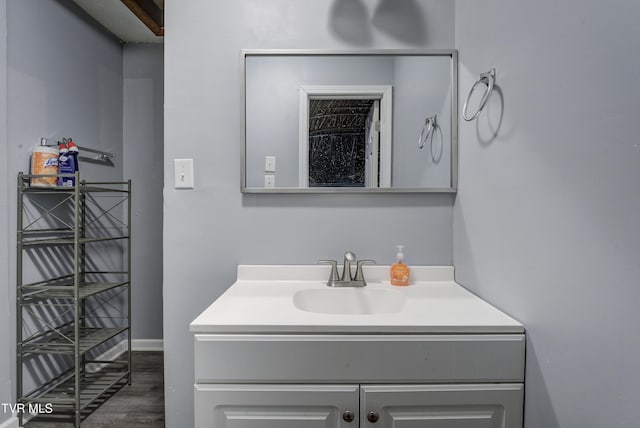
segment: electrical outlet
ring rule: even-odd
[[[274,188],[275,186],[275,175],[271,174],[265,174],[264,177],[264,187],[267,188]]]
[[[174,187],[177,189],[194,189],[194,180],[193,159],[174,159]]]

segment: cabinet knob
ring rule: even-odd
[[[343,413],[342,417],[344,421],[349,422],[347,423],[353,422],[355,417],[353,412],[349,410],[347,410]]]
[[[367,415],[367,420],[372,423],[376,423],[379,419],[379,415],[378,413],[374,411],[370,411]]]

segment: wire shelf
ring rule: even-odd
[[[60,354],[73,355],[75,351],[74,330],[73,325],[68,325],[61,329],[57,330],[52,329],[42,334],[38,334],[35,339],[26,340],[23,344],[23,353],[29,353],[52,354]],[[79,329],[79,343],[80,355],[84,354],[93,348],[128,330],[128,327],[118,328],[90,328],[84,327]]]
[[[46,414],[47,418],[69,417],[77,428],[85,416],[124,385],[131,382],[131,305],[131,244],[130,235],[131,213],[131,181],[113,182],[88,182],[80,180],[80,174],[33,175],[18,173],[18,187],[16,309],[17,398],[23,404],[40,403],[53,405],[53,414]],[[76,186],[68,187],[31,187],[32,179],[42,177],[74,177]],[[119,357],[102,357],[105,361],[91,360],[95,353],[102,352],[117,341],[126,343],[124,354]],[[25,395],[25,373],[30,373],[37,386]],[[23,422],[24,411],[18,411],[19,424]],[[23,273],[25,264],[31,268]]]

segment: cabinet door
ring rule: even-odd
[[[361,391],[361,427],[366,428],[496,428],[522,428],[523,404],[523,384],[470,384],[468,385],[363,385]]]
[[[195,428],[202,428],[357,428],[359,415],[359,397],[357,385],[233,385],[195,384]]]

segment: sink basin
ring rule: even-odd
[[[293,302],[295,307],[303,311],[316,313],[331,314],[356,315],[395,313],[401,311],[405,303],[406,297],[398,291],[385,289],[359,288],[348,288],[307,289],[296,292],[293,296]]]

